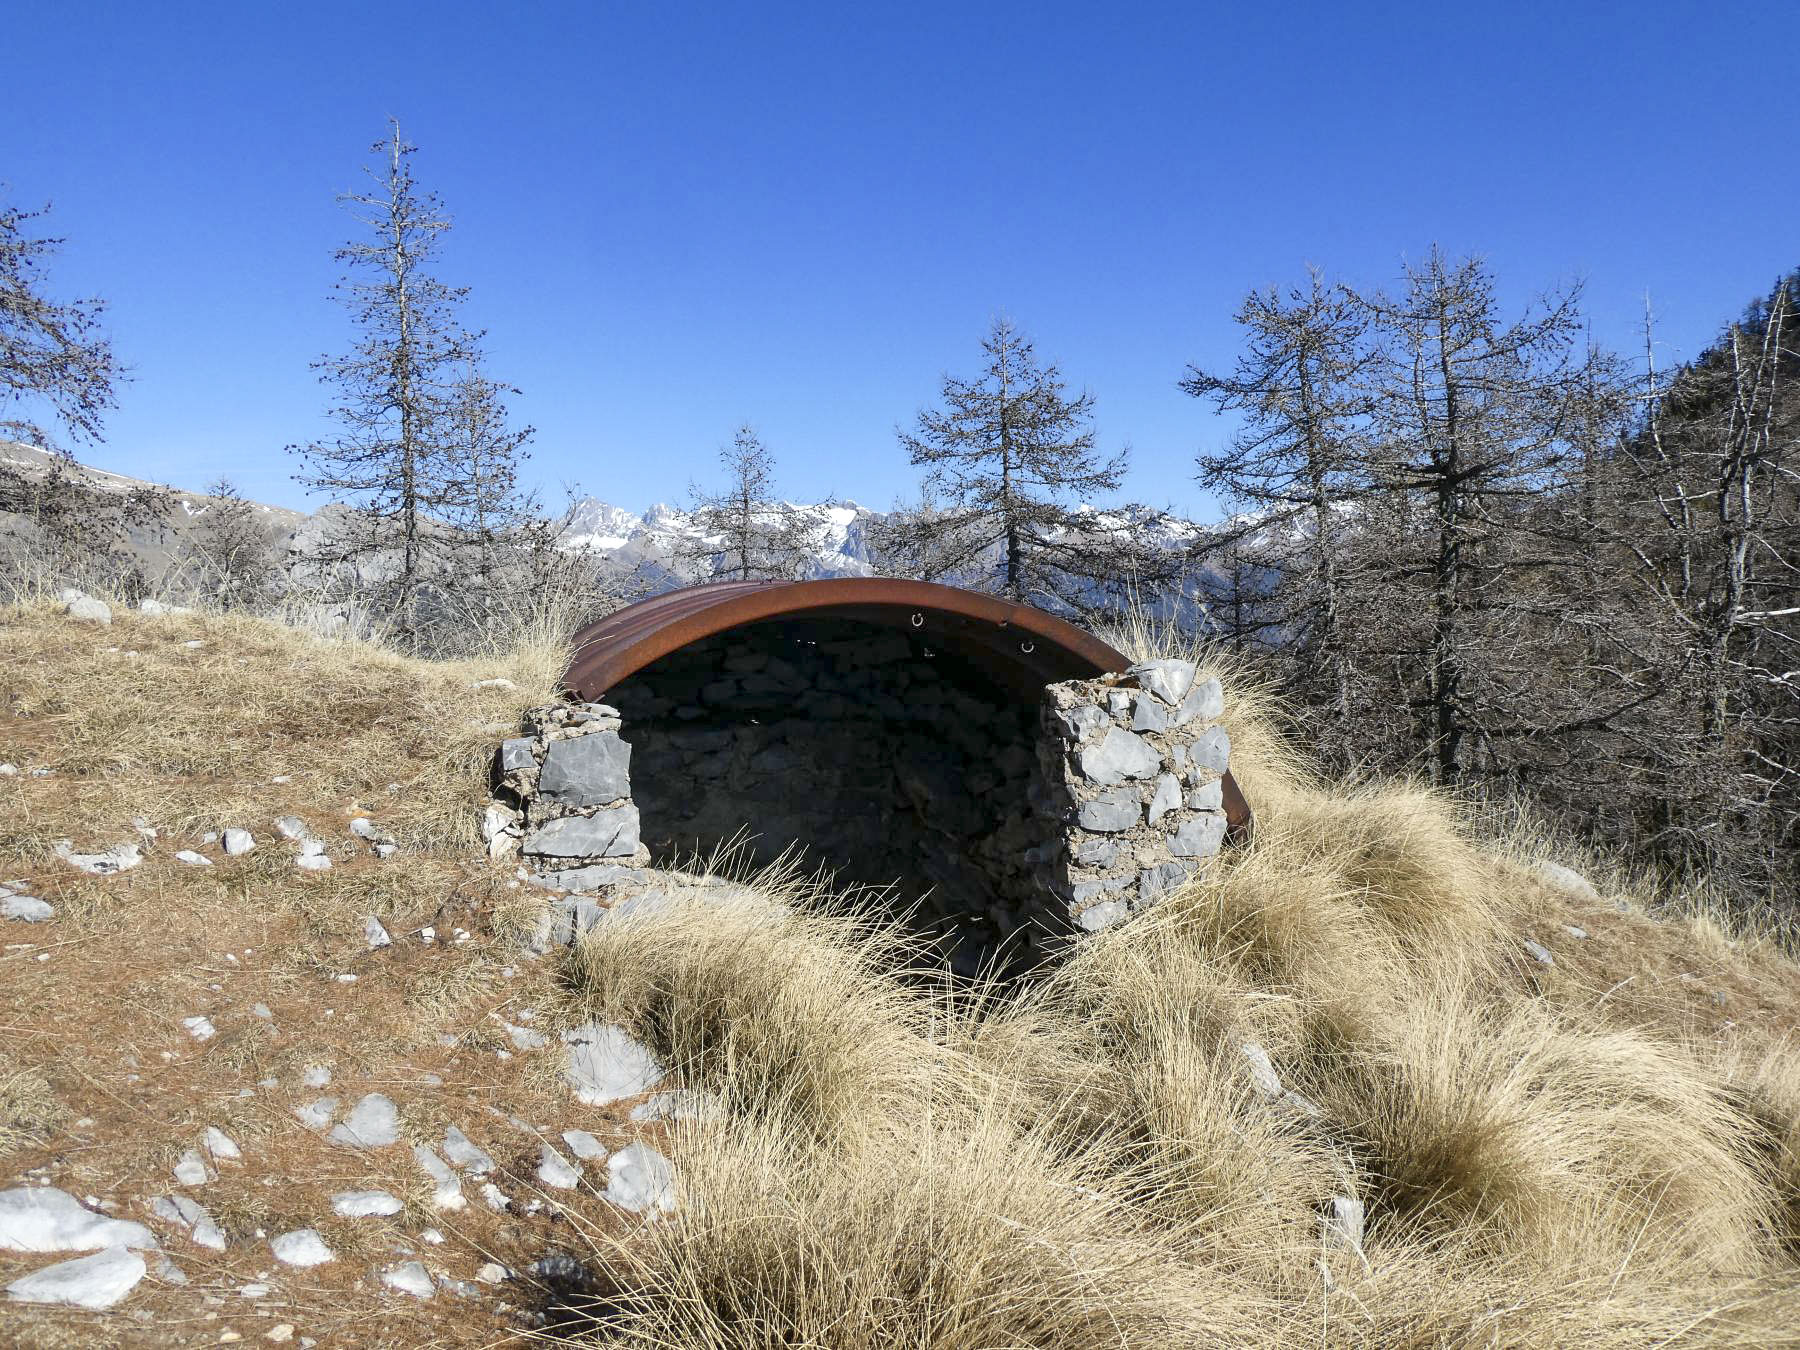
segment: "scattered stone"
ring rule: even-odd
[[[608,1161],[609,1179],[603,1194],[611,1202],[633,1213],[642,1213],[649,1210],[672,1214],[676,1207],[673,1169],[668,1159],[654,1149],[636,1141],[613,1155]]]
[[[483,1184],[480,1190],[480,1195],[484,1203],[493,1211],[499,1213],[507,1212],[511,1207],[511,1202],[499,1189],[494,1183],[488,1182]]]
[[[1180,703],[1193,683],[1196,671],[1193,663],[1174,659],[1141,662],[1132,666],[1126,672],[1128,677],[1134,678],[1139,688],[1151,692],[1168,705],[1175,706]]]
[[[572,1129],[563,1132],[562,1137],[568,1148],[580,1159],[585,1161],[605,1158],[609,1151],[596,1136],[587,1131]],[[637,1111],[642,1107],[633,1110],[633,1118],[637,1119]]]
[[[165,1255],[158,1255],[153,1266],[156,1277],[163,1282],[177,1286],[186,1286],[189,1282],[188,1277]]]
[[[216,1029],[208,1017],[201,1015],[187,1017],[182,1019],[182,1024],[194,1039],[202,1042],[211,1039],[216,1033]]]
[[[1553,888],[1583,899],[1598,899],[1598,892],[1588,879],[1568,867],[1546,860],[1537,863],[1534,870],[1541,880]]]
[[[617,1025],[590,1022],[562,1034],[568,1049],[567,1077],[579,1101],[587,1105],[602,1106],[647,1092],[663,1079],[665,1072],[652,1051]]]
[[[1366,1260],[1363,1247],[1366,1213],[1363,1201],[1355,1196],[1336,1194],[1331,1197],[1331,1210],[1323,1216],[1323,1235],[1328,1244],[1334,1244],[1347,1248]]]
[[[19,772],[18,767],[14,764],[10,762],[0,763],[0,777],[9,777],[16,776]]]
[[[343,1122],[333,1127],[328,1137],[329,1141],[340,1146],[360,1148],[376,1148],[389,1146],[397,1142],[399,1137],[399,1123],[395,1104],[383,1094],[370,1093],[360,1099]]]
[[[443,1153],[451,1163],[475,1176],[485,1175],[495,1170],[496,1162],[487,1152],[476,1145],[454,1124],[446,1129],[443,1144]]]
[[[547,1037],[537,1030],[508,1023],[503,1023],[516,1049],[523,1052],[544,1048],[547,1043]]]
[[[294,1113],[307,1128],[316,1132],[325,1130],[331,1124],[339,1105],[339,1100],[334,1097],[322,1097],[309,1103],[303,1104],[294,1108]]]
[[[550,1145],[545,1143],[541,1145],[540,1162],[536,1172],[538,1180],[552,1189],[570,1189],[578,1186],[582,1174],[579,1167],[571,1163]]]
[[[494,677],[473,682],[471,687],[477,689],[497,689],[512,690],[517,687],[515,683],[509,679],[502,677]]]
[[[111,1307],[131,1292],[147,1272],[146,1262],[138,1253],[118,1246],[87,1256],[50,1265],[14,1281],[6,1287],[8,1298],[21,1302],[63,1305],[95,1310]]]
[[[311,1065],[306,1068],[302,1076],[302,1085],[311,1088],[321,1088],[329,1085],[332,1080],[332,1072],[328,1067],[321,1065]],[[331,1104],[335,1107],[335,1101]]]
[[[73,851],[71,840],[56,840],[53,851],[58,858],[83,871],[93,875],[110,875],[139,865],[143,860],[143,855],[136,844],[122,844],[100,853],[78,853]]]
[[[247,830],[234,827],[225,829],[223,836],[223,851],[229,856],[240,856],[253,850],[255,846],[254,836]]]
[[[1125,903],[1117,901],[1108,901],[1091,905],[1081,911],[1076,920],[1081,930],[1091,933],[1100,931],[1113,925],[1128,917],[1129,909]]]
[[[66,1191],[49,1187],[19,1187],[0,1192],[0,1250],[33,1253],[94,1250],[107,1247],[157,1247],[156,1239],[144,1225],[95,1213]]]
[[[1283,1093],[1280,1079],[1267,1052],[1259,1043],[1252,1040],[1244,1040],[1237,1046],[1245,1060],[1247,1071],[1253,1085],[1262,1096],[1270,1100],[1278,1099]]]
[[[55,910],[48,902],[31,896],[9,894],[0,903],[0,917],[30,923],[42,922],[53,917]]]
[[[295,866],[303,870],[316,871],[329,870],[332,864],[323,844],[314,840],[302,841],[300,853],[295,857]]]
[[[1169,853],[1177,858],[1203,858],[1216,854],[1222,845],[1226,829],[1226,823],[1222,814],[1213,812],[1192,815],[1167,837]]]
[[[1556,963],[1553,954],[1546,948],[1532,939],[1522,939],[1522,944],[1528,953],[1541,964],[1547,967],[1554,967]]]
[[[381,1190],[335,1192],[331,1198],[332,1209],[340,1216],[353,1218],[366,1217],[385,1217],[399,1213],[403,1207],[402,1202],[391,1193]]]
[[[242,1157],[240,1148],[231,1138],[215,1127],[208,1126],[205,1132],[203,1142],[210,1156],[216,1161],[240,1161]]]
[[[298,842],[307,842],[314,838],[310,830],[302,819],[295,815],[285,815],[275,819],[274,826],[278,834],[285,839]]]
[[[201,1246],[218,1251],[226,1250],[227,1242],[224,1234],[205,1208],[183,1194],[154,1198],[148,1207],[153,1215],[188,1231],[192,1241]]]
[[[392,941],[390,934],[375,916],[369,914],[364,921],[364,937],[369,949],[376,950],[390,946]]]
[[[668,1121],[688,1121],[715,1122],[724,1118],[724,1107],[714,1095],[700,1090],[683,1088],[653,1094],[630,1111],[629,1118],[637,1122]],[[567,1131],[563,1138],[574,1147]],[[586,1134],[585,1139],[593,1140],[593,1136]],[[588,1157],[597,1155],[581,1154],[577,1156]]]
[[[173,1170],[174,1177],[184,1185],[199,1186],[207,1184],[211,1179],[211,1173],[206,1162],[197,1150],[187,1150],[181,1156]]]
[[[286,1265],[305,1268],[327,1263],[335,1259],[335,1254],[315,1228],[303,1228],[278,1235],[270,1240],[269,1245],[276,1259]]]
[[[449,1166],[435,1152],[425,1145],[414,1145],[413,1152],[415,1160],[434,1182],[435,1188],[433,1204],[436,1209],[443,1211],[452,1211],[462,1208],[466,1202],[461,1193],[459,1180]]]
[[[110,607],[98,599],[78,592],[71,595],[65,592],[64,611],[67,616],[77,621],[93,623],[102,626],[110,626],[112,619]]]
[[[396,1290],[420,1299],[430,1299],[435,1291],[432,1279],[425,1267],[419,1261],[408,1261],[385,1271],[382,1276],[383,1283]]]
[[[1572,938],[1579,940],[1586,940],[1589,936],[1588,931],[1579,926],[1566,924],[1563,927],[1563,931]]]
[[[282,1322],[271,1328],[265,1335],[265,1339],[277,1343],[285,1343],[291,1340],[296,1332],[294,1324],[287,1322]]]
[[[261,1019],[268,1020],[272,1020],[272,1011],[263,1003],[259,1002],[252,1005],[252,1014]]]
[[[173,856],[179,861],[192,866],[212,866],[212,860],[193,850],[184,849],[176,852]]]
[[[475,1274],[475,1279],[486,1284],[499,1284],[511,1277],[512,1273],[506,1266],[490,1261],[483,1264]]]

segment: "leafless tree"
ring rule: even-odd
[[[681,560],[707,568],[712,577],[742,580],[794,579],[802,576],[821,543],[821,527],[803,512],[775,496],[774,457],[748,424],[737,429],[731,445],[719,451],[728,486],[714,494],[691,487],[691,520],[701,535],[680,550]]]
[[[305,465],[297,481],[352,506],[333,544],[336,561],[367,563],[373,555],[387,574],[388,606],[406,625],[426,576],[432,519],[460,501],[454,436],[458,381],[469,361],[469,336],[455,318],[467,290],[442,283],[430,270],[449,220],[436,196],[418,186],[409,165],[416,148],[402,138],[398,122],[390,121],[390,135],[372,148],[381,165],[367,171],[371,186],[339,197],[369,234],[334,254],[347,271],[337,289],[358,334],[350,352],[314,363],[322,382],[336,389],[340,401],[330,410],[339,430],[333,438],[293,447]]]
[[[189,533],[188,547],[200,572],[195,583],[204,594],[225,608],[253,608],[266,596],[278,573],[278,563],[271,540],[257,518],[257,507],[243,496],[229,478],[221,477],[206,489],[207,500]]]

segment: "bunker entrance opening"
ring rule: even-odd
[[[767,864],[789,850],[835,871],[840,884],[891,888],[891,902],[940,947],[953,968],[968,974],[986,960],[1016,958],[1034,890],[1032,873],[1047,827],[1031,805],[1042,781],[1036,765],[1039,708],[956,651],[933,647],[927,634],[842,617],[787,617],[730,629],[664,655],[614,686],[605,696],[621,712],[643,842],[658,865],[681,866],[739,839],[750,864]]]

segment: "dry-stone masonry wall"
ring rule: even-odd
[[[1123,675],[1051,685],[1045,691],[1039,759],[1048,786],[1038,802],[1056,837],[1041,878],[1053,909],[1046,922],[1062,921],[1095,932],[1160,899],[1221,850],[1224,840],[1223,775],[1229,765],[1230,741],[1222,724],[1223,696],[1217,679],[1199,679],[1191,662],[1167,660],[1138,664]]]
[[[964,971],[988,959],[1026,965],[1074,931],[1098,931],[1161,897],[1220,850],[1225,834],[1221,780],[1229,756],[1220,687],[1183,662],[1151,662],[1119,675],[1049,686],[1034,708],[954,656],[909,633],[843,621],[787,622],[738,629],[672,653],[608,693],[614,705],[571,704],[533,710],[499,752],[484,827],[494,857],[520,855],[533,882],[575,896],[558,903],[546,941],[568,941],[600,917],[595,901],[638,887],[643,865],[679,867],[737,839],[749,863],[767,863],[791,848],[835,870],[840,882],[883,887]]]

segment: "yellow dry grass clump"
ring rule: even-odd
[[[1647,916],[1647,892],[1584,899],[1554,885],[1518,834],[1488,838],[1446,798],[1411,784],[1331,786],[1309,776],[1263,694],[1227,673],[1235,767],[1259,812],[1255,841],[1173,897],[1015,987],[968,991],[907,967],[906,940],[861,908],[848,916],[792,871],[763,879],[728,901],[680,903],[606,923],[583,939],[571,975],[593,1013],[629,1024],[731,1108],[727,1124],[691,1124],[678,1142],[684,1209],[645,1233],[594,1244],[608,1279],[580,1341],[622,1346],[787,1347],[1611,1345],[1800,1343],[1800,1073],[1789,1040],[1800,998],[1800,969],[1770,941],[1725,937],[1716,921]],[[1264,1055],[1278,1090],[1251,1071]]]

